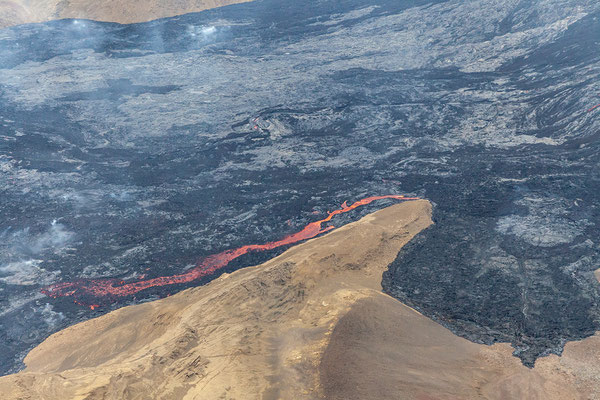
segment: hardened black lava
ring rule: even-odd
[[[115,278],[126,281],[186,273],[205,257],[248,244],[276,241],[327,215],[342,204],[375,195],[406,194],[433,201],[435,223],[404,249],[384,277],[384,290],[474,342],[510,341],[526,366],[544,354],[561,352],[564,342],[585,337],[599,329],[599,285],[592,272],[600,266],[599,229],[600,179],[599,170],[600,104],[600,4],[575,0],[542,0],[534,2],[353,0],[316,2],[309,7],[293,0],[260,0],[249,3],[133,25],[67,20],[0,29],[0,374],[17,371],[26,352],[56,330],[125,305],[155,299],[210,280],[212,276],[190,283],[141,291],[132,296],[111,299],[93,310],[75,304],[67,297],[52,299],[39,291],[49,285],[83,279]],[[225,272],[264,261],[284,247],[264,253],[248,253],[228,265]],[[336,217],[336,227],[393,202],[384,200]]]

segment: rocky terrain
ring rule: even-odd
[[[406,242],[430,223],[430,206],[425,200],[393,206],[377,212],[326,235],[293,248],[260,266],[243,269],[221,277],[202,287],[190,289],[163,300],[124,308],[66,329],[50,337],[26,357],[27,368],[19,374],[0,378],[0,391],[5,399],[180,399],[397,399],[400,392],[403,399],[585,399],[600,396],[600,335],[568,344],[562,357],[554,356],[540,359],[531,370],[521,364],[507,344],[479,345],[457,337],[443,327],[381,292],[381,274]]]
[[[599,232],[600,176],[598,171],[600,114],[598,88],[600,65],[600,3],[589,0],[430,1],[356,0],[314,2],[310,7],[292,0],[262,0],[148,22],[128,25],[74,19],[0,29],[0,371],[5,374],[20,370],[26,353],[56,331],[125,306],[156,300],[208,282],[225,272],[260,264],[282,252],[286,247],[245,254],[218,271],[194,281],[157,286],[129,295],[99,296],[86,302],[65,292],[55,298],[46,296],[48,285],[108,279],[129,284],[187,273],[208,257],[246,245],[275,242],[326,216],[342,204],[370,196],[392,194],[430,199],[436,224],[418,235],[395,259],[382,280],[383,291],[475,344],[506,343],[528,368],[567,352],[571,343],[593,336],[600,328],[600,291],[594,272],[600,264]],[[384,200],[336,217],[331,223],[340,227],[394,201]]]
[[[124,308],[66,329],[50,337],[26,357],[26,370],[16,375],[0,378],[0,391],[5,399],[120,399],[129,398],[268,399],[315,398],[320,395],[319,366],[329,338],[339,319],[360,299],[386,297],[381,292],[381,273],[395,257],[400,248],[418,232],[429,225],[431,209],[425,200],[393,206],[289,250],[262,265],[243,269],[221,277],[204,286],[187,290],[162,300]]]
[[[57,19],[72,18],[123,23],[133,23],[174,16],[243,2],[249,0],[188,0],[166,1],[114,0],[97,1],[83,0],[2,0],[0,4],[0,28],[19,24],[40,22]]]

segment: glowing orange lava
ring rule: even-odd
[[[331,225],[322,229],[322,224],[328,222],[336,215],[348,212],[377,200],[387,199],[406,200],[418,200],[418,197],[405,197],[401,195],[386,195],[364,198],[348,206],[347,202],[343,203],[340,209],[330,212],[326,218],[308,224],[300,231],[287,236],[280,240],[266,243],[261,245],[255,244],[228,250],[207,257],[198,263],[196,267],[185,273],[176,275],[159,277],[131,282],[127,282],[117,279],[83,280],[53,284],[42,289],[42,293],[53,298],[72,296],[76,304],[85,305],[93,310],[99,307],[99,304],[85,302],[82,298],[120,297],[132,295],[149,288],[177,284],[188,283],[210,274],[226,266],[233,260],[251,251],[259,251],[270,250],[309,239],[335,228]]]
[[[600,107],[600,104],[598,104],[588,109],[587,112],[589,112],[599,107]]]

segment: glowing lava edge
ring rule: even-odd
[[[234,249],[230,249],[207,257],[198,263],[193,269],[181,274],[127,282],[120,279],[91,279],[57,283],[45,287],[40,291],[51,298],[72,297],[75,304],[86,306],[93,310],[97,308],[99,304],[88,304],[83,298],[108,298],[130,296],[149,288],[188,283],[213,273],[226,266],[233,260],[251,251],[260,251],[271,250],[283,246],[292,244],[315,237],[336,227],[333,226],[322,228],[322,224],[328,222],[336,215],[345,213],[378,200],[391,199],[407,201],[421,199],[417,197],[407,197],[400,195],[386,195],[369,197],[359,200],[348,206],[346,201],[342,204],[340,209],[330,212],[326,218],[308,224],[300,231],[287,236],[280,240],[266,243],[261,245],[257,244],[247,245]]]

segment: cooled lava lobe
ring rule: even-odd
[[[598,266],[600,178],[598,169],[600,114],[598,88],[600,65],[600,3],[575,0],[510,1],[330,0],[310,5],[290,0],[264,0],[130,26],[69,19],[0,30],[0,368],[3,373],[18,369],[26,352],[56,330],[111,309],[163,296],[209,281],[214,275],[166,289],[148,289],[93,311],[40,293],[45,286],[80,279],[114,278],[129,281],[184,274],[205,257],[248,244],[275,241],[301,229],[343,203],[379,194],[405,194],[433,200],[436,223],[403,252],[385,277],[383,289],[463,336],[478,342],[510,341],[528,366],[540,355],[560,352],[565,342],[589,336],[600,327],[599,286],[592,273]],[[227,265],[226,272],[265,261],[281,250],[248,254]],[[382,203],[340,216],[339,226],[386,204]]]

